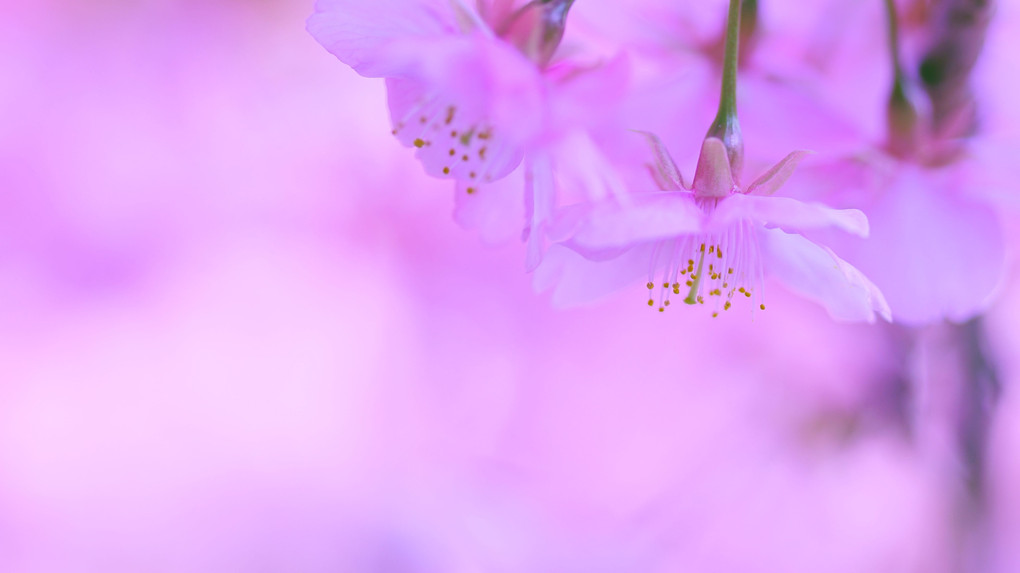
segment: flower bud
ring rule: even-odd
[[[503,39],[514,45],[527,57],[541,67],[547,65],[560,45],[565,29],[567,14],[575,0],[533,0],[514,13],[509,19],[500,34]]]
[[[927,103],[922,93],[909,87],[905,81],[896,81],[886,106],[887,132],[887,143],[888,151],[896,157],[905,158],[913,157],[920,150],[926,131]]]
[[[986,0],[948,0],[940,4],[938,12],[930,25],[933,29],[931,43],[924,55],[918,70],[922,84],[931,101],[933,129],[945,137],[959,137],[969,135],[977,128],[977,118],[970,77],[982,51],[993,9],[993,2]]]

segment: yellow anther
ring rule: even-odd
[[[475,188],[471,187],[467,187],[466,191],[468,194],[472,194],[476,191]]]
[[[652,290],[654,288],[654,284],[652,282],[648,282],[646,285],[646,287],[650,290]]]
[[[450,168],[448,167],[444,167],[443,169],[443,173],[445,174],[449,174],[450,172]]]
[[[760,304],[760,308],[761,310],[765,310],[765,306],[762,302],[762,304]]]
[[[425,143],[424,139],[418,138],[417,138],[413,141],[413,145],[418,148],[420,148],[424,147]]]
[[[728,310],[732,305],[732,303],[728,301],[724,304],[724,310]]]
[[[651,299],[649,299],[648,302],[648,306],[654,306],[654,301]]]

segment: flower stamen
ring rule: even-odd
[[[649,306],[656,307],[661,312],[669,305],[671,295],[680,295],[682,287],[687,289],[683,302],[688,305],[712,303],[714,316],[732,307],[734,299],[751,299],[759,310],[764,306],[763,272],[760,249],[750,221],[737,221],[719,233],[693,235],[660,241],[653,250],[649,271],[649,279],[646,286],[649,290]],[[654,291],[657,287],[660,291],[657,305]]]

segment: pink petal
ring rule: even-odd
[[[549,106],[546,84],[540,70],[509,45],[484,33],[476,32],[471,34],[408,39],[392,42],[384,49],[393,77],[417,80],[427,86],[428,93],[442,100],[455,103],[462,115],[478,120],[484,118],[515,142],[524,142],[532,140],[547,128],[547,117]]]
[[[696,170],[693,188],[697,195],[703,197],[725,197],[731,193],[734,186],[734,182],[726,149],[722,141],[712,136],[704,140]]]
[[[570,240],[572,244],[586,250],[616,249],[646,242],[699,232],[703,228],[704,213],[697,205],[690,194],[683,192],[657,192],[629,195],[626,201],[605,201],[595,204],[580,205],[564,210],[550,234],[554,241]]]
[[[867,236],[869,232],[868,220],[862,211],[854,209],[833,209],[818,203],[804,202],[785,197],[766,197],[735,194],[722,200],[712,214],[710,224],[714,227],[722,227],[742,219],[750,219],[760,221],[771,227],[776,227],[795,232],[824,228],[836,228],[863,237]]]
[[[541,264],[533,273],[533,285],[537,293],[552,289],[552,305],[562,307],[590,304],[633,284],[647,274],[653,246],[649,244],[630,249],[608,260],[596,262],[589,260],[580,254],[560,245],[554,245],[549,248]]]
[[[984,310],[1003,275],[1005,259],[1005,246],[1001,226],[995,209],[986,203],[972,199],[938,183],[933,172],[906,173],[898,183],[890,187],[868,211],[872,226],[872,237],[866,241],[845,237],[833,237],[830,243],[838,252],[856,265],[878,284],[886,295],[898,321],[911,325],[921,325],[945,319],[963,321]]]
[[[547,85],[539,69],[509,45],[498,41],[482,42],[486,77],[489,86],[488,113],[492,122],[513,141],[532,143],[551,127],[548,117],[550,105]]]
[[[417,148],[416,155],[429,175],[442,178],[451,178],[474,184],[488,183],[502,178],[519,164],[523,156],[523,150],[511,142],[505,134],[494,127],[477,108],[477,102],[464,104],[462,100],[451,100],[435,94],[421,81],[402,79],[387,79],[387,85],[391,117],[395,134],[404,146]]]
[[[432,111],[425,108],[423,104],[428,98],[433,97],[428,90],[428,86],[423,82],[415,80],[388,78],[386,82],[387,101],[392,125],[396,136],[403,145],[411,147],[414,141],[426,132],[424,125],[419,129],[415,129],[414,122]],[[405,124],[411,127],[405,128]]]
[[[529,223],[525,233],[527,244],[525,267],[528,272],[533,271],[541,262],[545,247],[547,228],[553,217],[555,190],[551,160],[545,154],[539,154],[526,162],[524,175],[525,181],[524,197],[525,201],[525,210]]]
[[[455,32],[449,7],[446,3],[438,0],[319,0],[316,5],[316,12],[307,20],[307,31],[331,53],[363,75],[371,77],[382,77],[390,74],[390,66],[381,50],[394,39],[440,35]]]
[[[483,242],[492,245],[499,245],[515,240],[519,240],[525,216],[524,210],[523,183],[519,174],[515,174],[490,184],[482,185],[460,182],[456,184],[454,219],[463,228],[476,231]]]
[[[783,185],[794,172],[798,164],[804,157],[811,152],[799,150],[789,154],[782,160],[771,168],[752,183],[745,191],[746,194],[767,195],[771,195]]]
[[[616,114],[630,93],[631,64],[624,52],[612,59],[593,66],[578,65],[569,60],[558,62],[545,69],[543,74],[550,84],[549,96],[551,101],[551,111],[549,119],[558,133],[577,127],[594,127],[599,125],[618,126],[620,121]]]
[[[829,249],[818,245],[799,235],[786,233],[779,229],[764,229],[760,234],[763,262],[768,273],[783,283],[793,291],[824,306],[830,315],[837,320],[874,322],[876,314],[887,321],[891,320],[890,309],[881,291],[856,268],[839,258]]]
[[[754,74],[748,73],[741,80],[741,89],[737,99],[743,133],[753,134],[754,150],[763,151],[770,149],[795,149],[809,142],[813,149],[823,150],[829,154],[848,154],[859,150],[862,145],[869,142],[858,126],[836,110],[818,89],[819,84],[812,81],[785,81],[770,74],[760,73]]]

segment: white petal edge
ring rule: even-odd
[[[795,232],[814,229],[836,228],[861,237],[867,237],[869,233],[869,224],[866,216],[862,211],[855,209],[834,209],[819,203],[801,201],[786,197],[754,196],[735,194],[722,200],[712,214],[710,224],[714,227],[724,227],[742,219],[749,219],[762,222],[771,227],[776,227]]]
[[[891,323],[892,318],[889,306],[880,290],[857,269],[837,256],[829,249],[812,242],[801,235],[787,233],[779,229],[762,229],[760,239],[766,272],[784,284],[792,291],[822,305],[833,319],[844,321],[864,321],[872,324],[878,316]]]

